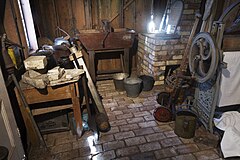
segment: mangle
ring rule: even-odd
[[[193,110],[197,113],[199,119],[203,124],[208,131],[213,132],[213,119],[217,105],[219,97],[219,93],[222,69],[227,67],[227,64],[223,60],[223,54],[224,50],[222,46],[224,35],[231,28],[235,28],[236,30],[236,25],[238,17],[234,20],[231,27],[227,27],[226,28],[226,23],[230,17],[232,18],[237,11],[239,13],[240,0],[228,7],[223,13],[218,20],[213,22],[211,29],[206,32],[201,29],[200,33],[194,37],[190,50],[189,61],[189,67],[191,72],[193,76],[197,82],[197,86],[195,92],[195,98]]]

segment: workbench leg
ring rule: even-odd
[[[78,136],[81,137],[82,135],[83,129],[82,122],[82,118],[80,106],[80,100],[79,96],[77,83],[74,83],[69,86],[71,91],[72,103],[73,107],[73,111],[76,124],[76,131]]]
[[[88,93],[87,86],[86,76],[85,73],[82,77],[82,82],[84,95],[86,103],[87,110],[89,118],[90,116],[91,118],[91,113],[89,101]]]
[[[129,66],[130,61],[129,48],[124,48],[124,64],[126,73],[130,74],[130,64]]]
[[[95,84],[96,82],[96,75],[95,60],[95,52],[93,51],[88,51],[89,55],[89,71],[92,79]]]

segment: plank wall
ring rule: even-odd
[[[31,0],[31,6],[38,37],[46,37],[53,41],[57,37],[65,35],[56,30],[57,25],[58,26],[67,32],[72,35],[83,29],[99,29],[102,27],[101,22],[102,19],[107,19],[111,21],[111,26],[114,28],[121,28],[121,27],[134,29],[138,32],[146,32],[147,27],[147,23],[150,19],[151,5],[151,0],[66,0]],[[119,60],[119,56],[112,56],[113,59],[105,59],[106,57],[99,57],[98,66],[99,70],[106,70],[110,67],[116,69],[116,70],[121,69],[120,61]],[[135,57],[134,55],[133,60],[133,66],[136,66]]]
[[[112,20],[111,24],[113,28],[118,28],[122,27],[134,29],[137,32],[146,32],[147,28],[147,24],[150,20],[151,10],[151,0],[31,0],[30,2],[36,30],[38,37],[46,37],[53,41],[55,38],[64,34],[56,30],[57,25],[66,31],[71,35],[73,35],[78,31],[82,29],[97,29],[101,28],[101,20],[104,19]],[[11,7],[8,0],[7,0],[4,23],[5,29],[7,34],[10,39],[18,43],[19,42],[13,17],[11,11]],[[154,6],[153,11],[156,18],[156,23],[160,23],[160,20],[164,11],[164,9],[167,0],[154,0]],[[100,60],[97,66],[101,69],[105,69],[110,67],[116,68],[120,68],[119,56],[115,59],[107,60]],[[17,0],[13,0],[15,7],[15,11],[17,16],[16,20],[18,24],[20,30],[21,38],[25,47],[27,52],[27,45],[24,39],[25,39],[19,11],[17,4]],[[224,9],[231,4],[238,0],[231,0],[227,1],[218,1],[218,6],[216,17],[219,17]],[[133,67],[136,66],[135,56],[133,59]],[[121,16],[115,16],[119,14]],[[27,55],[28,53],[24,53]],[[132,53],[133,55],[136,53]]]

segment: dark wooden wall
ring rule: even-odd
[[[131,4],[124,10],[123,27],[135,29],[138,32],[145,32],[147,28],[147,23],[150,19],[151,7],[151,0],[31,0],[32,12],[34,17],[35,27],[43,37],[47,37],[52,40],[59,35],[57,35],[56,27],[59,26],[71,34],[73,34],[75,29],[81,29],[96,28],[100,27],[100,19],[107,19],[111,20],[123,7],[121,5],[123,2],[123,6],[129,3]],[[4,20],[4,26],[9,38],[19,44],[18,40],[13,17],[9,0],[7,0],[6,4]],[[160,22],[161,15],[164,11],[162,9],[166,2],[161,0],[155,0],[154,11],[156,16]],[[15,8],[14,9],[17,15],[16,20],[20,29],[21,37],[22,41],[24,41],[24,34],[18,7],[16,0],[13,0]],[[218,14],[221,15],[222,11],[228,6],[238,0],[229,0],[227,1],[217,1],[221,4],[218,8]],[[112,21],[112,26],[116,28],[121,27],[121,21],[119,16]],[[91,8],[89,14],[84,14],[90,10],[86,8]],[[87,25],[91,24],[90,23],[92,20],[92,27]]]
[[[134,29],[139,32],[146,32],[147,23],[150,19],[151,5],[151,0],[66,0],[30,0],[31,5],[35,24],[39,32],[40,36],[47,37],[52,40],[59,35],[56,31],[57,25],[72,35],[78,30],[85,29],[99,29],[101,26],[101,20],[106,19],[110,20],[113,28],[120,28],[122,27]],[[124,16],[115,16],[119,14]]]
[[[24,51],[27,55],[28,50],[28,46],[26,40],[24,32],[23,23],[22,25],[21,17],[18,6],[17,1],[13,0],[12,7],[10,1],[11,0],[6,0],[5,11],[5,13],[3,19],[4,26],[5,32],[7,35],[8,39],[9,39],[14,42],[20,44],[25,47],[24,50]],[[20,35],[18,35],[17,28],[17,26],[20,33]]]
[[[146,32],[147,28],[147,24],[150,20],[151,10],[151,0],[32,0],[30,1],[34,19],[35,27],[38,37],[46,37],[52,40],[57,37],[63,35],[63,34],[56,30],[57,25],[66,31],[71,35],[74,35],[78,31],[82,29],[97,29],[101,27],[101,20],[104,19],[112,20],[111,24],[113,28],[118,28],[122,27],[134,29],[137,32]],[[19,43],[18,37],[16,31],[13,17],[11,11],[11,7],[8,0],[7,1],[5,15],[4,24],[8,37],[15,42]],[[153,7],[156,22],[159,23],[165,7],[167,0],[154,0],[154,9]],[[20,29],[21,37],[23,44],[26,48],[25,52],[27,52],[27,45],[24,39],[24,35],[23,28],[21,24],[21,19],[18,8],[16,0],[13,0],[15,5],[15,11],[17,15],[17,19],[16,20]],[[107,63],[115,68],[120,66],[119,60],[112,60],[102,61],[102,59],[99,63],[100,68],[108,68]],[[225,8],[237,0],[229,0],[227,1],[217,1],[221,4],[218,8],[218,13],[220,16],[224,8]],[[135,67],[135,60],[133,57],[133,64]],[[122,15],[116,17],[117,14]],[[24,53],[27,55],[28,53]]]
[[[128,28],[136,30],[138,32],[146,32],[147,24],[150,19],[151,9],[151,0],[66,0],[30,0],[35,26],[39,37],[46,37],[53,41],[55,38],[64,34],[56,30],[57,25],[58,26],[67,32],[72,35],[83,29],[101,29],[101,20],[104,19],[111,21],[111,26],[114,28]],[[106,60],[99,60],[98,67],[104,70],[110,67],[117,69],[121,67],[118,56],[116,59]],[[135,67],[135,55],[132,62]]]

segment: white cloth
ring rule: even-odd
[[[227,112],[224,112],[220,119],[218,119],[214,118],[214,122],[216,127],[224,131],[225,131],[221,142],[221,149],[223,153],[224,157],[224,158],[236,156],[240,156],[240,113],[236,111],[231,111]]]
[[[222,73],[221,77],[220,88],[219,97],[218,106],[221,107],[232,105],[240,104],[240,68],[240,51],[236,51],[234,52],[224,52],[223,54],[224,56],[223,61],[227,63],[227,67],[226,69],[222,69]]]

